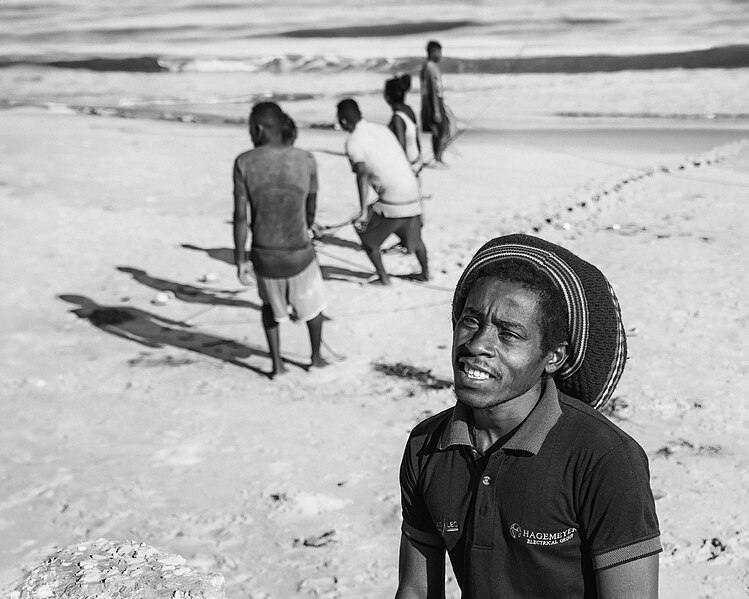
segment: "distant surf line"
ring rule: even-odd
[[[373,37],[395,37],[447,31],[459,28],[480,25],[480,23],[469,20],[456,20],[452,21],[425,21],[413,23],[376,24],[372,25],[351,26],[324,28],[315,28],[291,30],[276,34],[269,35],[294,38],[350,38]]]
[[[247,117],[218,113],[205,113],[166,108],[153,103],[140,106],[116,107],[112,106],[80,105],[50,102],[12,101],[0,99],[0,110],[8,110],[28,107],[44,109],[63,114],[142,120],[160,120],[187,124],[238,125],[247,126]],[[583,119],[597,119],[614,121],[643,120],[656,121],[710,122],[749,121],[749,113],[705,113],[603,112],[552,112],[549,116],[572,120]],[[336,128],[334,121],[317,121],[298,121],[297,125],[301,128],[310,129],[331,130]],[[460,129],[461,134],[470,132],[479,134],[492,133],[505,130],[504,126],[490,127],[472,126]]]
[[[107,57],[103,56],[56,59],[29,57],[0,57],[0,68],[27,66],[67,69],[83,69],[102,72],[178,73],[255,72],[290,73],[297,72],[332,73],[355,70],[387,73],[419,71],[423,57],[404,57],[392,58],[378,57],[353,59],[346,57],[290,54],[239,59],[153,56]],[[726,69],[749,68],[749,43],[677,52],[626,55],[600,54],[585,55],[464,58],[445,57],[442,63],[442,72],[450,74],[577,74],[634,70],[701,69]]]

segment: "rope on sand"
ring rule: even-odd
[[[333,350],[325,339],[322,339],[321,342],[322,344],[326,349],[332,356],[334,358],[339,361],[341,361],[345,360],[345,356],[339,354]]]
[[[348,265],[356,267],[370,274],[377,274],[370,267],[364,266],[356,262],[337,256],[319,248],[320,247],[315,248],[316,253],[323,255]]]
[[[357,211],[356,213],[342,222],[330,225],[318,225],[321,232],[328,232],[335,231],[348,225],[353,223],[359,214]]]
[[[357,263],[335,255],[320,249],[316,248],[317,253],[333,259],[346,264],[350,266],[354,266],[370,274],[377,274],[369,268]],[[394,275],[398,278],[407,282],[418,286],[446,292],[452,293],[454,289],[424,282],[413,280],[403,276]]]
[[[217,304],[213,304],[196,312],[181,321],[187,326],[193,326],[187,323],[192,320],[207,313],[215,308]]]

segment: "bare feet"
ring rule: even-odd
[[[415,274],[410,277],[409,276],[410,280],[418,282],[427,282],[431,279],[428,272],[420,272],[422,273]]]
[[[311,361],[310,368],[322,368],[330,365],[332,363],[318,355],[316,356],[312,356]]]
[[[377,277],[369,280],[366,282],[370,285],[381,286],[390,286],[391,284],[389,277],[387,278],[379,277],[380,276]]]
[[[282,363],[274,366],[269,376],[273,379],[277,377],[288,373],[288,368]]]

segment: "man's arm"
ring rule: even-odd
[[[369,176],[365,164],[362,162],[358,162],[354,164],[353,170],[356,174],[358,195],[359,195],[360,211],[360,215],[355,219],[355,223],[360,222],[366,219],[368,202],[367,202],[369,187]]]
[[[316,210],[316,203],[318,187],[317,165],[314,157],[310,154],[308,158],[310,169],[310,175],[309,190],[306,201],[306,221],[308,229],[312,228],[315,220]]]
[[[400,116],[396,115],[393,119],[393,126],[392,130],[398,140],[405,153],[406,145],[406,129],[405,124]]]
[[[249,284],[251,266],[247,261],[245,256],[246,248],[248,223],[247,222],[247,206],[249,202],[249,193],[246,187],[238,161],[235,163],[233,175],[234,195],[233,232],[235,250],[234,254],[235,264],[237,267],[237,276],[243,284]]]
[[[432,105],[434,122],[441,123],[443,118],[443,109],[442,90],[441,75],[439,72],[436,66],[429,69],[428,75],[430,80],[430,94]]]
[[[306,202],[306,219],[307,227],[311,229],[315,221],[316,207],[316,202],[317,192],[310,192],[307,197]]]
[[[419,543],[402,534],[401,538],[399,560],[399,585],[394,599],[444,599],[445,593],[445,552],[443,548],[435,547]]]
[[[656,554],[595,572],[599,599],[658,599],[658,581],[659,555]]]

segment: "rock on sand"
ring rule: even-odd
[[[119,542],[99,539],[65,547],[50,556],[9,593],[8,599],[49,599],[61,597],[68,599],[129,599],[135,597],[143,599],[225,599],[224,578],[219,573],[202,574],[187,566],[184,558],[178,555],[165,553],[145,544],[132,541]]]

